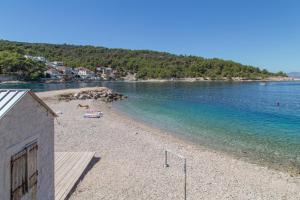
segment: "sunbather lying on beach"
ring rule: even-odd
[[[77,107],[83,107],[87,109],[89,109],[89,105],[84,105],[78,104]]]

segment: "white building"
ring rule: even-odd
[[[37,56],[25,55],[24,57],[28,59],[35,60],[33,61],[45,62],[43,63],[47,62],[47,59],[46,58],[41,56]]]
[[[43,63],[47,62],[46,58],[41,56],[37,56],[32,59],[36,61],[45,62]]]
[[[113,80],[115,77],[115,73],[114,75],[113,70],[111,67],[107,67],[103,66],[102,67],[98,67],[96,68],[97,72],[101,75],[102,79],[107,80],[112,78]]]
[[[77,68],[78,75],[82,78],[93,78],[95,77],[95,73],[88,69],[82,67],[78,67],[80,68]]]
[[[60,61],[55,61],[51,62],[47,62],[46,64],[51,67],[65,66],[64,65],[64,63]]]
[[[78,74],[80,76],[87,76],[89,72],[89,70],[85,68],[81,67],[78,67],[80,68],[77,68]]]
[[[45,103],[29,90],[2,90],[0,92],[0,199],[7,200],[54,200],[54,118],[56,115]]]
[[[96,68],[97,72],[101,72],[99,73],[104,74],[110,75],[112,72],[113,71],[111,67],[106,67],[102,66],[104,67],[98,67]]]

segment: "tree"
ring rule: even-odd
[[[17,75],[19,79],[26,80],[37,80],[44,75],[43,74],[43,73],[45,69],[45,64],[28,59],[27,60],[24,56],[14,52],[4,51],[0,51],[0,73],[3,74],[10,74]]]
[[[26,60],[23,56],[27,54],[35,56],[42,56],[51,61],[63,61],[67,66],[74,67],[86,67],[95,70],[96,66],[109,66],[119,71],[123,77],[129,73],[137,73],[138,78],[142,79],[155,78],[167,78],[198,77],[209,77],[215,79],[237,77],[250,78],[254,78],[273,76],[287,76],[283,73],[271,73],[266,70],[261,70],[256,67],[244,65],[233,61],[224,60],[215,58],[211,59],[206,59],[201,57],[193,56],[176,55],[164,52],[160,52],[145,50],[108,49],[110,48],[89,46],[45,44],[13,42],[0,40],[0,52],[2,52],[2,57],[0,57],[0,73],[21,73],[26,74],[26,79],[37,79],[42,76],[43,66],[35,62]]]

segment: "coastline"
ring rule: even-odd
[[[167,82],[214,82],[218,81],[223,82],[295,82],[300,81],[300,78],[286,77],[279,77],[281,78],[276,77],[272,77],[264,79],[247,79],[239,77],[237,77],[230,79],[225,79],[227,78],[221,79],[215,79],[215,80],[207,78],[201,78],[186,78],[166,79],[145,79],[147,80],[142,79],[130,80],[132,79],[108,80],[82,80],[62,81],[11,81],[6,81],[0,82],[0,84],[25,84],[29,83],[46,84],[53,84],[76,83],[86,83],[107,82],[149,82],[153,83],[158,82],[158,83]]]
[[[123,111],[118,108],[113,107],[112,105],[111,110],[115,115],[117,115],[129,121],[132,121],[138,125],[143,127],[143,128],[151,130],[152,133],[160,136],[161,137],[165,137],[169,139],[186,145],[190,145],[203,150],[208,151],[214,152],[233,159],[241,160],[246,162],[273,170],[282,172],[287,173],[291,176],[298,176],[300,179],[300,168],[292,162],[288,163],[285,165],[280,164],[270,158],[268,159],[264,156],[258,157],[256,153],[251,151],[235,152],[229,150],[225,148],[219,147],[215,145],[199,143],[199,139],[191,136],[187,136],[160,128],[148,123],[138,119]],[[114,102],[117,103],[119,102]]]
[[[245,162],[264,167],[274,170],[282,172],[287,173],[292,176],[298,176],[300,179],[300,168],[292,162],[288,163],[285,165],[280,164],[270,158],[261,155],[258,157],[256,153],[251,151],[243,152],[235,152],[214,145],[208,144],[199,143],[198,138],[194,138],[190,136],[186,136],[179,133],[174,132],[160,128],[134,117],[113,105],[119,102],[114,102],[106,104],[103,104],[103,102],[98,102],[96,101],[92,103],[97,105],[97,103],[108,112],[113,115],[120,120],[125,120],[128,122],[133,123],[137,126],[139,126],[157,136],[181,143],[187,145],[191,145],[197,148],[204,150],[218,153],[231,158],[245,161]],[[83,88],[64,89],[58,90],[54,90],[46,92],[40,92],[38,93],[45,101],[52,100],[56,101],[57,96],[62,94],[71,93],[77,93],[88,90],[94,90],[100,87],[85,87]]]
[[[281,199],[285,196],[289,199],[299,199],[300,181],[298,177],[292,177],[286,172],[275,170],[239,159],[225,153],[210,149],[179,137],[172,133],[164,131],[133,119],[114,108],[111,104],[95,101],[82,101],[58,102],[54,97],[61,93],[70,92],[70,90],[49,91],[37,94],[56,110],[61,110],[63,114],[58,119],[61,123],[56,125],[56,150],[92,150],[97,152],[103,161],[99,162],[78,187],[71,199],[97,199],[102,197],[106,199],[120,199],[120,190],[128,194],[127,198],[136,199],[157,199],[154,194],[158,193],[166,199],[179,199],[180,184],[173,185],[176,190],[173,195],[168,193],[173,189],[159,184],[176,180],[180,183],[180,172],[177,160],[178,169],[172,172],[170,177],[165,175],[165,171],[162,167],[163,161],[163,150],[167,148],[187,157],[189,177],[189,193],[193,194],[190,199],[198,199],[202,198],[209,199],[213,195],[218,194],[215,199],[224,199],[224,196],[232,195],[233,199],[249,198],[256,199],[263,196],[267,199]],[[99,120],[95,119],[88,121],[81,117],[84,111],[75,107],[79,103],[89,104],[93,109],[100,109],[104,114],[104,118]],[[118,192],[115,194],[106,194],[104,188]],[[149,196],[138,198],[142,191]],[[122,185],[115,182],[121,178]],[[146,184],[152,179],[152,184]],[[220,177],[224,182],[219,182]],[[168,196],[164,196],[167,190]],[[84,129],[85,135],[81,134]],[[78,88],[71,91],[78,91]],[[123,185],[128,183],[128,187]],[[134,173],[131,169],[135,169]],[[102,184],[106,184],[105,188]]]
[[[263,79],[251,79],[239,77],[234,77],[230,79],[226,78],[217,79],[213,79],[206,77],[202,77],[192,78],[186,77],[188,78],[184,78],[166,79],[148,79],[142,80],[144,79],[131,80],[133,79],[123,80],[126,82],[206,82],[215,81],[234,82],[277,82],[296,81],[300,81],[300,78],[286,77],[270,77]]]

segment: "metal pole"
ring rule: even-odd
[[[163,166],[168,167],[169,167],[169,166],[167,162],[167,150],[165,150],[165,165]]]
[[[187,198],[187,193],[186,189],[187,181],[187,177],[186,162],[186,158],[184,158],[184,200],[188,199]]]
[[[184,200],[187,200],[187,171],[186,158],[178,154],[174,153],[170,151],[169,151],[170,153],[175,155],[181,159],[183,159],[184,163],[183,164],[184,180]],[[163,166],[168,167],[169,167],[168,160],[168,150],[165,150],[165,165]]]

